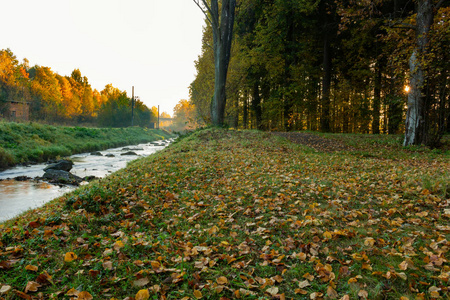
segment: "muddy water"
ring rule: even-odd
[[[45,164],[40,164],[27,167],[18,167],[10,169],[0,173],[0,222],[12,218],[29,209],[40,207],[51,200],[60,196],[76,188],[72,186],[67,186],[61,187],[43,182],[27,181],[17,181],[12,179],[21,176],[27,176],[32,178],[41,177],[44,173]],[[129,161],[152,154],[162,149],[167,146],[169,141],[158,141],[154,143],[128,146],[100,151],[101,156],[93,155],[89,153],[79,154],[71,156],[74,166],[70,172],[80,177],[91,176],[102,178],[116,171],[125,167]],[[120,155],[130,151],[138,155]]]

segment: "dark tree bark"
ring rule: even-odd
[[[251,101],[252,108],[255,114],[256,124],[256,128],[260,130],[262,129],[262,117],[261,100],[259,84],[259,82],[255,82],[253,88],[252,103]]]
[[[426,123],[426,115],[427,111],[426,104],[426,85],[427,85],[425,72],[422,59],[426,53],[429,42],[429,32],[434,18],[432,0],[417,0],[417,6],[416,29],[416,48],[413,52],[409,60],[410,74],[410,91],[408,95],[408,108],[406,117],[404,146],[413,145],[419,145],[427,142],[429,132]]]
[[[372,126],[372,130],[373,134],[380,134],[380,117],[381,101],[382,71],[382,61],[378,58],[376,65],[376,71],[374,89],[373,114],[372,112],[372,115],[373,119]]]
[[[324,70],[322,86],[322,102],[321,125],[321,130],[324,132],[331,132],[330,119],[330,108],[331,104],[330,97],[331,86],[332,68],[332,58],[331,54],[330,37],[326,32],[324,39],[323,67]]]
[[[218,0],[211,0],[210,6],[206,0],[193,0],[202,10],[206,16],[207,20],[211,23],[213,31],[213,41],[215,72],[215,80],[214,95],[211,106],[211,116],[213,125],[218,126],[223,126],[226,103],[226,81],[231,52],[231,46],[235,14],[236,0],[222,0],[221,10],[219,7]]]

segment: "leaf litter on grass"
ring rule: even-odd
[[[384,160],[355,157],[342,152],[316,153],[266,133],[209,129],[194,133],[153,156],[133,162],[125,169],[12,221],[0,225],[0,298],[44,299],[48,298],[81,299],[259,299],[434,299],[449,297],[450,266],[448,258],[450,226],[448,187],[441,186],[448,178],[449,161],[444,159]],[[431,190],[424,187],[423,178],[434,178],[438,173],[440,182],[428,184]]]

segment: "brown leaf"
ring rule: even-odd
[[[36,292],[41,285],[38,283],[33,281],[29,281],[26,286],[25,291],[25,293],[28,293],[29,291],[34,292]]]
[[[111,261],[107,261],[102,264],[102,265],[104,269],[109,270],[113,270],[113,265]]]
[[[143,278],[137,280],[133,282],[133,285],[137,287],[142,287],[148,284],[150,281],[147,277],[143,277]]]
[[[328,286],[327,290],[327,294],[330,299],[336,299],[338,298],[338,294],[335,289],[334,290],[332,286]]]
[[[49,275],[47,271],[45,271],[39,275],[36,280],[38,283],[43,284],[52,283],[52,276]]]
[[[358,295],[360,298],[367,299],[368,297],[368,292],[365,290],[360,290],[358,293]]]
[[[30,300],[33,298],[31,296],[19,291],[15,290],[14,293],[15,291],[16,295],[23,299]]]
[[[81,292],[75,289],[76,288],[71,288],[71,289],[67,291],[66,296],[79,296],[77,295]]]

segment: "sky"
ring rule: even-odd
[[[20,62],[26,57],[32,66],[37,65],[49,67],[55,72],[63,76],[69,76],[74,69],[79,69],[82,75],[87,77],[92,87],[100,91],[109,83],[127,93],[131,97],[133,85],[135,93],[149,108],[160,105],[160,112],[164,111],[172,115],[174,106],[182,99],[189,99],[189,85],[194,80],[196,72],[194,62],[201,53],[202,30],[204,23],[204,16],[193,0],[15,0],[2,2],[0,24],[0,49],[10,48]]]

